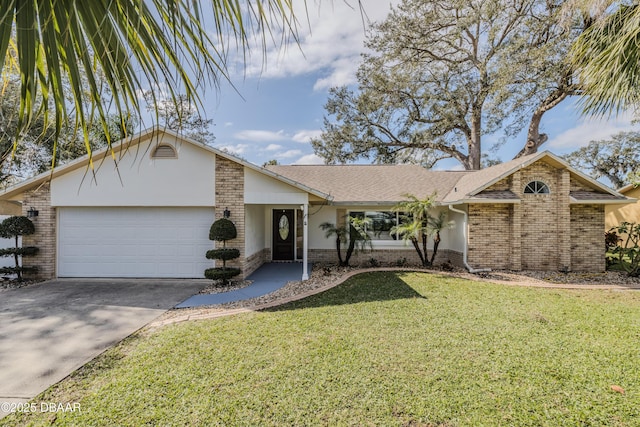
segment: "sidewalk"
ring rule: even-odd
[[[174,308],[189,308],[227,303],[254,298],[268,294],[282,287],[291,281],[297,281],[301,280],[302,274],[302,263],[268,263],[264,264],[246,279],[253,282],[248,286],[237,290],[214,294],[202,294],[194,295],[178,305]],[[311,271],[310,263],[307,271]]]

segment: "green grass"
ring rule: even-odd
[[[269,311],[169,326],[153,333],[130,338],[34,400],[81,403],[81,413],[13,415],[0,421],[2,425],[149,425],[258,425],[503,426],[625,426],[640,425],[640,292],[578,291],[511,287],[418,273],[374,273],[360,275],[325,293]],[[613,384],[625,389],[624,395],[610,390]]]

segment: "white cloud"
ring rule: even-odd
[[[615,119],[606,120],[602,119],[585,119],[580,121],[576,126],[561,133],[548,142],[548,147],[557,150],[573,150],[588,145],[589,141],[608,139],[614,134],[625,131],[629,131],[638,127],[631,124],[633,117],[633,113],[626,113]]]
[[[355,72],[360,61],[360,55],[364,50],[364,44],[367,21],[374,22],[383,20],[390,11],[390,4],[397,4],[400,0],[370,0],[363,3],[364,12],[360,11],[359,2],[352,0],[347,1],[327,1],[317,2],[312,6],[305,2],[294,2],[295,12],[299,20],[299,46],[295,40],[289,40],[285,46],[268,46],[265,63],[261,54],[249,59],[246,65],[243,58],[238,64],[239,69],[244,69],[246,77],[279,78],[321,71],[322,76],[313,87],[318,90],[333,86],[351,84],[355,82]],[[252,52],[262,52],[260,39],[253,41]],[[281,32],[273,35],[273,40],[281,40]]]
[[[322,134],[322,130],[301,130],[296,133],[292,138],[293,141],[301,143],[309,143],[312,138],[316,138],[318,137]]]
[[[233,145],[227,145],[215,147],[223,151],[236,155],[242,155],[246,153],[250,146],[251,145],[245,144],[237,144]]]
[[[288,139],[283,130],[277,131],[277,132],[262,130],[244,130],[234,134],[235,139],[257,142],[261,142],[280,141]]]
[[[224,127],[231,127],[233,126],[233,122],[225,122],[224,125]]]
[[[283,158],[289,158],[298,156],[303,153],[302,152],[301,150],[294,149],[292,150],[288,150],[284,152],[276,154],[276,157]]]
[[[293,163],[294,164],[300,165],[309,164],[325,164],[324,159],[319,156],[315,154],[311,154],[303,156]]]
[[[264,149],[267,151],[275,151],[285,148],[281,145],[277,144],[270,144]]]

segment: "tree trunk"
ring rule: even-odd
[[[434,238],[434,245],[431,258],[430,264],[433,265],[437,252],[439,244],[441,240],[439,232],[436,232],[436,234]]]
[[[422,234],[422,245],[424,257],[423,260],[423,265],[424,267],[428,267],[430,265],[428,257],[427,246],[427,235],[423,233]]]
[[[341,240],[339,236],[336,239],[336,247],[339,260],[339,266],[345,266],[345,264],[342,258],[341,251]]]
[[[417,240],[417,239],[413,237],[412,236],[411,241],[420,259],[422,267],[423,266],[425,266],[426,262]]]
[[[15,236],[15,245],[16,251],[14,254],[15,268],[16,266],[17,279],[19,282],[22,281],[22,274],[19,263],[19,257],[17,251],[19,245],[18,236]]]
[[[483,72],[483,76],[481,79],[481,84],[485,89],[481,90],[471,108],[471,123],[469,147],[468,153],[469,159],[466,168],[469,170],[481,170],[481,159],[482,117],[482,112],[484,100],[486,97],[486,85],[487,87],[486,76]]]
[[[524,146],[514,158],[536,153],[540,147],[548,140],[548,135],[544,133],[540,133],[540,124],[544,114],[559,104],[570,95],[575,94],[575,87],[570,84],[569,77],[567,77],[564,83],[559,85],[560,86],[541,102],[533,113],[530,122],[527,135],[527,140]]]

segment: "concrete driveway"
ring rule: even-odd
[[[0,409],[5,410],[9,406],[5,403],[25,402],[60,380],[108,348],[142,327],[166,311],[197,292],[209,283],[204,280],[154,280],[150,279],[128,280],[60,279],[18,289],[0,290]],[[0,411],[0,417],[7,414]]]

